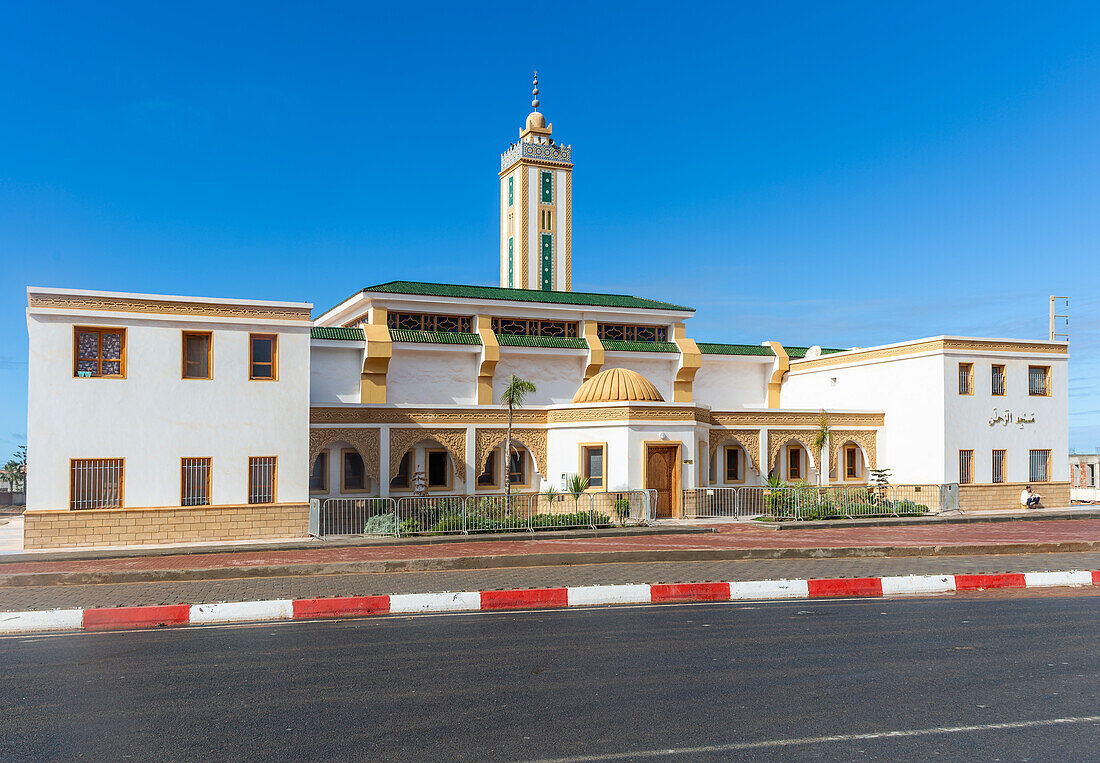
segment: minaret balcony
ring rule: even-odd
[[[571,157],[571,145],[533,143],[521,141],[512,145],[508,150],[501,155],[501,171],[503,171],[521,159],[532,159],[538,161],[572,166]]]

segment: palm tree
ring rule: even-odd
[[[823,460],[822,455],[832,436],[829,419],[824,409],[822,408],[818,424],[818,428],[813,439],[812,446],[818,462],[818,476],[819,486],[825,486],[831,467],[831,455],[827,455]]]
[[[529,381],[521,379],[513,374],[509,378],[506,386],[501,394],[500,403],[508,407],[508,418],[504,460],[504,482],[506,495],[510,495],[510,465],[513,416],[514,409],[522,407],[528,394],[536,391],[535,385]]]

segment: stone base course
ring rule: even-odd
[[[308,533],[308,503],[286,503],[181,507],[101,509],[89,510],[27,510],[24,515],[24,549],[39,549],[254,540],[301,537]]]
[[[1070,482],[1065,482],[976,484],[964,484],[959,486],[959,498],[960,508],[964,511],[999,511],[1020,509],[1020,494],[1027,484],[1031,484],[1034,492],[1041,496],[1041,507],[1061,507],[1070,505]]]

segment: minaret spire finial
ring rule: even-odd
[[[532,102],[532,109],[536,111],[539,106],[539,101],[537,97],[539,92],[538,87],[537,69],[534,71],[532,95],[534,96]]]

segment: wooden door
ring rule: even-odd
[[[672,518],[679,505],[678,486],[678,445],[648,445],[646,451],[645,488],[656,490],[655,516],[659,518]]]

